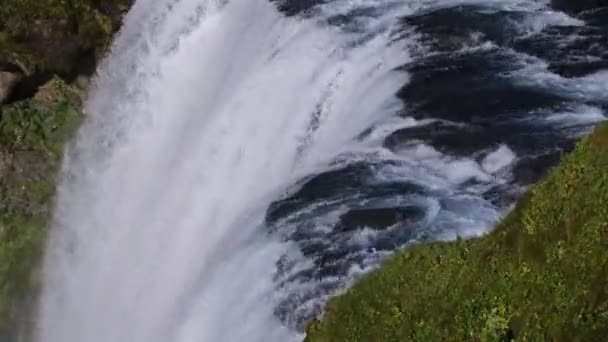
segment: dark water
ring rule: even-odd
[[[413,60],[401,66],[411,77],[396,95],[403,101],[405,109],[396,115],[415,124],[383,129],[383,149],[344,157],[337,161],[332,170],[303,179],[294,189],[270,207],[267,213],[267,222],[271,232],[293,242],[299,252],[285,256],[277,264],[276,279],[286,294],[275,313],[290,326],[302,328],[302,323],[319,313],[326,300],[362,274],[375,267],[394,250],[414,242],[476,236],[488,230],[509,208],[527,187],[537,181],[571,149],[577,140],[602,119],[608,109],[608,7],[596,2],[574,5],[554,3],[554,7],[532,9],[498,2],[445,1],[436,6],[422,6],[410,15],[399,18],[399,27],[392,28],[396,39],[411,39]],[[361,20],[391,11],[392,1],[380,5],[364,6],[328,17],[325,24],[356,31]],[[314,16],[328,0],[287,0],[277,4],[286,15]],[[360,139],[373,134],[373,128]]]

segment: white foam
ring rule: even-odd
[[[361,229],[349,239],[349,243],[351,244],[365,246],[369,245],[372,240],[378,235],[378,231],[376,230],[365,227],[365,228]]]
[[[511,75],[513,82],[518,85],[542,89],[574,100],[583,101],[587,101],[608,100],[608,71],[600,71],[583,77],[565,78],[548,70],[548,63],[542,60],[528,55],[520,54],[522,63],[524,67]]]
[[[482,168],[486,173],[493,174],[505,168],[513,163],[516,158],[515,154],[509,147],[505,145],[501,145],[494,151],[490,153],[482,160],[481,164]]]
[[[493,223],[497,222],[502,214],[500,211],[479,197],[466,194],[462,194],[453,197],[448,200],[453,203],[448,204],[444,203],[444,209],[439,214],[434,223],[434,230],[433,239],[441,241],[451,241],[460,238],[471,238],[478,237],[490,231]]]
[[[556,26],[584,26],[584,21],[572,17],[562,12],[545,9],[534,13],[521,22],[516,24],[519,29],[523,31],[523,33],[529,35],[538,33],[549,27]]]
[[[565,127],[575,125],[587,125],[601,122],[607,119],[602,109],[597,107],[585,105],[580,105],[570,111],[552,113],[545,118],[544,122],[562,127]]]
[[[473,179],[484,182],[491,179],[484,171],[477,162],[469,158],[456,158],[444,155],[429,145],[412,143],[411,145],[402,147],[395,152],[399,157],[415,163],[417,168],[423,171],[421,172],[430,171],[448,183],[439,186],[439,187],[459,185],[466,181]],[[421,175],[421,177],[415,179],[423,179],[428,178]]]

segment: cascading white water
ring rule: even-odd
[[[36,335],[39,342],[291,341],[302,337],[285,327],[273,316],[275,263],[286,247],[260,230],[267,206],[295,179],[320,167],[348,146],[350,141],[374,122],[394,113],[398,104],[392,96],[405,81],[406,75],[393,69],[409,58],[402,42],[393,42],[387,29],[376,22],[364,38],[306,20],[283,17],[267,0],[139,0],[127,17],[125,27],[99,75],[87,107],[87,119],[66,156],[63,181],[58,190],[57,209],[45,263],[44,283]]]
[[[546,0],[318,0],[315,7],[298,18],[283,16],[276,4],[310,2],[291,0],[137,0],[110,54],[99,71],[86,108],[87,118],[66,155],[55,215],[44,266],[44,281],[35,335],[39,342],[120,342],[297,341],[303,337],[295,330],[317,313],[328,298],[377,265],[395,249],[413,242],[476,236],[485,233],[504,209],[494,203],[504,189],[518,188],[512,170],[519,159],[543,150],[544,143],[529,151],[505,132],[494,104],[482,109],[484,118],[467,118],[460,99],[448,97],[459,84],[426,82],[429,74],[441,77],[452,59],[468,56],[481,63],[482,74],[463,72],[464,80],[476,78],[470,93],[517,101],[509,89],[532,88],[573,100],[605,99],[604,72],[570,80],[552,73],[544,62],[471,30],[469,38],[452,41],[439,29],[439,41],[456,45],[451,53],[436,53],[422,45],[425,23],[442,26],[424,15],[438,10],[471,23],[460,11],[508,15],[500,24],[512,34],[533,35],[552,25],[581,26],[582,22],[546,8]],[[575,122],[591,124],[604,119],[604,109],[585,101],[556,113],[550,97],[543,108],[522,107],[509,126],[529,138],[535,129],[521,131],[525,122],[552,126],[552,133]],[[339,229],[343,215],[371,208],[420,213],[414,224]],[[453,155],[429,142],[407,137],[409,128],[460,134],[456,146],[473,142],[474,152]],[[480,143],[468,140],[482,120],[497,120],[488,127],[498,135]],[[455,120],[436,105],[416,113],[416,97],[420,103],[455,100]],[[411,108],[404,108],[394,95],[404,84],[430,90],[430,95],[399,93]],[[400,67],[413,67],[411,83]],[[414,47],[416,59],[409,59],[409,47]],[[504,63],[520,63],[503,70]],[[412,27],[406,20],[418,16]],[[480,92],[488,86],[497,92]]]

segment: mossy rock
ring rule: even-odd
[[[524,197],[513,212],[504,219],[493,232],[479,239],[415,246],[397,254],[377,271],[365,277],[345,294],[331,300],[321,321],[314,321],[308,326],[307,341],[509,341],[605,341],[608,335],[608,171],[608,125],[604,124],[580,143],[574,152],[563,159],[562,163]]]
[[[54,0],[4,0],[0,6],[0,67],[4,64],[16,64],[31,73],[47,72],[60,74],[65,77],[72,77],[80,73],[92,73],[96,63],[103,55],[122,20],[122,16],[131,4],[133,0],[116,0],[105,3],[93,0],[76,0],[72,1]]]
[[[17,322],[22,321],[26,315],[29,303],[35,296],[38,283],[36,268],[40,260],[47,231],[47,223],[51,214],[52,204],[63,148],[66,142],[73,134],[81,120],[81,92],[56,78],[43,86],[33,98],[1,107],[0,116],[0,335],[15,333],[17,329]]]

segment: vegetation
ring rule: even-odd
[[[397,255],[378,271],[362,279],[352,290],[330,302],[323,321],[311,322],[308,331],[307,341],[370,341],[515,340],[600,341],[608,335],[608,171],[608,126],[604,125],[588,138],[543,182],[534,188],[494,232],[480,239],[416,246]],[[134,0],[1,0],[0,5],[0,69],[20,73],[25,79],[41,74],[45,85],[34,91],[36,95],[0,107],[0,335],[14,333],[17,321],[26,313],[28,301],[38,286],[37,269],[45,239],[63,146],[81,120],[81,93],[66,82],[83,73],[90,73],[119,27],[122,16]]]
[[[78,125],[82,117],[81,109],[82,91],[70,83],[82,76],[87,77],[91,75],[122,21],[122,16],[134,0],[1,0],[0,5],[0,70],[17,80],[16,84],[0,84],[0,88],[4,93],[0,103],[0,341],[6,336],[14,336],[18,331],[17,323],[23,323],[38,287],[37,270],[45,241],[63,147]]]
[[[590,137],[582,141],[571,155],[540,184],[533,188],[510,215],[490,234],[476,240],[420,245],[403,251],[390,260],[378,271],[366,277],[344,295],[333,299],[328,305],[323,320],[312,322],[308,328],[307,341],[509,341],[602,341],[608,336],[608,171],[608,125],[602,125]]]
[[[110,41],[113,33],[118,29],[122,15],[128,8],[132,0],[3,0],[0,4],[0,68],[4,65],[17,65],[25,74],[45,71],[67,75],[80,72],[84,68],[81,64],[86,62],[91,65],[102,55]]]
[[[81,93],[56,78],[41,88],[34,98],[2,107],[0,114],[0,332],[7,333],[14,332],[17,320],[25,311],[27,301],[37,286],[36,272],[46,235],[46,227],[51,209],[54,190],[64,142],[69,138],[83,115],[79,111]]]

